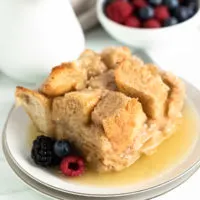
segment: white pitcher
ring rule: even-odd
[[[0,0],[0,70],[9,76],[18,80],[25,82],[35,83],[43,79],[50,71],[52,67],[57,65],[62,62],[76,59],[84,49],[85,43],[84,34],[73,10],[70,4],[69,0]]]

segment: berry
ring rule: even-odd
[[[56,141],[51,138],[46,136],[41,135],[43,136],[38,136],[33,142],[32,150],[31,151],[31,157],[37,165],[39,165],[45,167],[55,166],[55,165],[59,164],[60,160],[54,153],[53,148],[55,142]]]
[[[118,23],[123,23],[127,17],[128,17],[132,14],[133,10],[133,8],[130,3],[129,3],[125,1],[117,1],[110,3],[106,8],[106,14],[108,17],[109,18],[114,21]]]
[[[69,176],[79,176],[83,174],[85,169],[85,165],[83,159],[81,157],[73,156],[70,156],[66,157],[62,160],[60,165],[60,169],[64,175]]]
[[[139,10],[139,14],[140,18],[145,20],[148,19],[152,18],[154,15],[154,10],[151,6],[147,6],[147,7],[142,8]]]
[[[163,0],[163,4],[167,6],[169,9],[173,9],[179,6],[179,1],[177,0]]]
[[[173,17],[166,19],[163,23],[163,24],[165,27],[175,25],[179,22],[178,21],[175,17]]]
[[[150,19],[146,21],[145,21],[143,25],[145,29],[146,28],[157,28],[161,27],[161,23],[157,20],[155,19]]]
[[[134,16],[130,16],[132,17],[127,18],[124,24],[127,26],[132,27],[140,27],[141,25],[141,24],[138,18]]]
[[[146,0],[133,0],[133,5],[137,8],[139,9],[147,6],[147,4]]]
[[[71,146],[69,142],[64,140],[58,140],[60,141],[56,141],[54,145],[54,152],[57,156],[61,158],[66,156],[70,154],[72,150]]]
[[[193,2],[189,2],[188,5],[188,13],[189,17],[192,17],[197,11],[198,10],[197,3]]]
[[[188,19],[189,17],[189,15],[188,8],[184,6],[179,6],[181,7],[176,8],[174,12],[174,16],[181,22],[182,22]]]
[[[159,6],[155,8],[155,16],[158,20],[162,21],[167,19],[171,16],[170,15],[168,8],[165,6]]]
[[[153,5],[153,6],[157,6],[161,4],[163,0],[149,0],[149,3]]]

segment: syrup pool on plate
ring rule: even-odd
[[[196,113],[194,109],[190,103],[186,103],[183,112],[183,120],[181,124],[176,131],[170,138],[166,140],[157,148],[157,152],[150,156],[143,156],[130,167],[120,172],[105,173],[101,174],[88,169],[83,176],[72,178],[66,177],[57,170],[52,170],[55,174],[69,182],[87,185],[105,186],[106,185],[111,186],[128,185],[133,183],[137,183],[142,181],[151,179],[172,168],[182,161],[188,156],[192,149],[195,143],[197,135],[197,122],[198,118]],[[29,128],[29,144],[31,145],[33,140],[39,135],[42,134],[37,132],[32,124]]]

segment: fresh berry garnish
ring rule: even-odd
[[[147,6],[147,4],[146,0],[133,0],[132,2],[136,9],[137,7],[139,9]]]
[[[60,160],[54,153],[53,148],[55,141],[55,140],[49,137],[45,136],[41,135],[43,136],[38,136],[33,142],[33,144],[31,152],[31,157],[37,165],[44,166],[42,167],[47,167],[54,166],[59,164]]]
[[[170,13],[169,12],[168,7],[161,5],[163,6],[159,6],[155,8],[155,18],[156,18],[161,21],[168,19],[170,17]]]
[[[128,18],[127,18],[124,24],[127,26],[132,27],[137,27],[137,28],[141,26],[141,22],[140,21],[137,17],[133,16],[132,16]]]
[[[55,142],[54,145],[54,152],[57,156],[61,158],[71,154],[72,150],[72,148],[69,142],[65,140],[59,140]]]
[[[114,2],[113,2],[108,5],[107,6],[105,11],[107,16],[112,20],[118,23],[123,23],[127,17],[128,17],[132,14],[133,10],[133,8],[130,3],[129,3],[125,1],[116,1]]]
[[[179,22],[178,21],[175,17],[173,17],[166,19],[163,23],[163,24],[165,27],[175,25]]]
[[[158,20],[154,19],[151,19],[147,20],[146,23],[145,21],[143,25],[144,27],[145,28],[157,28],[161,27],[161,24]]]
[[[60,165],[60,169],[64,175],[69,176],[73,176],[71,177],[78,176],[79,176],[83,174],[85,169],[85,165],[83,159],[81,157],[73,156],[69,156],[67,157],[66,157],[62,160]]]
[[[163,0],[149,0],[149,3],[153,5],[153,6],[157,6],[161,4]]]
[[[177,0],[163,0],[163,4],[167,6],[169,9],[173,9],[179,6],[179,1]]]
[[[141,19],[146,20],[152,18],[154,15],[154,9],[150,6],[146,6],[148,7],[141,8],[139,11],[139,15]]]
[[[191,2],[187,5],[188,9],[188,13],[189,17],[193,16],[197,11],[198,10],[197,3],[193,2]]]
[[[181,22],[182,22],[188,19],[189,17],[189,15],[188,8],[184,6],[179,6],[181,7],[176,8],[174,12],[174,16]]]

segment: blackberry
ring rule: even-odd
[[[31,152],[31,157],[37,165],[45,167],[48,167],[57,165],[60,163],[60,159],[55,155],[53,147],[54,147],[55,140],[49,137],[42,135],[43,136],[38,136],[33,142],[33,144]]]

